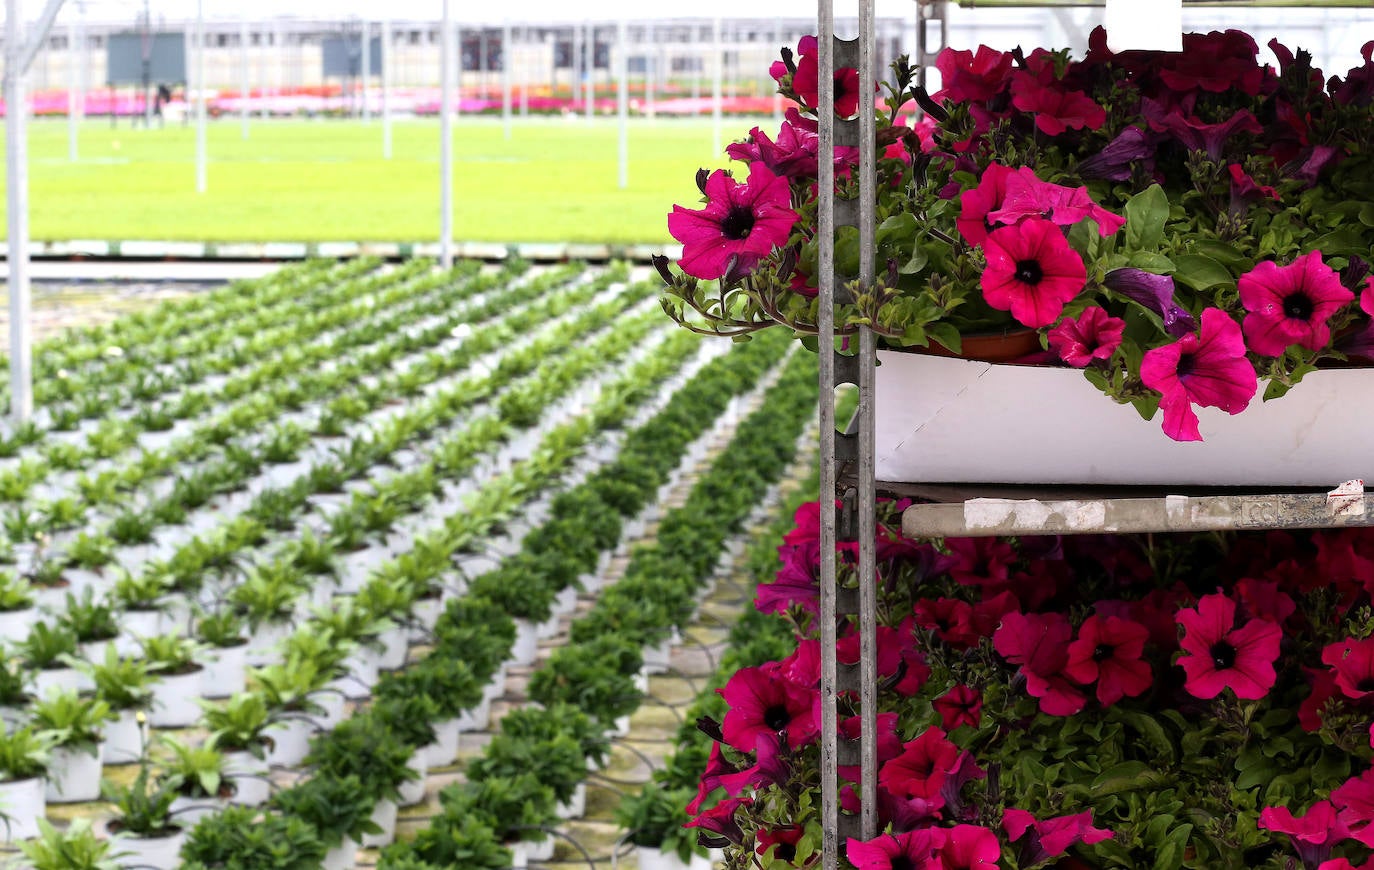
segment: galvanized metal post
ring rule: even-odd
[[[818,268],[819,300],[818,337],[820,405],[819,422],[821,441],[819,477],[821,571],[820,575],[821,719],[821,768],[822,870],[837,870],[839,857],[838,747],[836,625],[836,571],[837,515],[833,508],[836,489],[836,435],[834,402],[835,292],[834,148],[835,144],[833,68],[834,64],[834,17],[832,0],[818,0],[818,233],[819,237]]]
[[[583,81],[584,107],[585,117],[589,120],[593,119],[594,113],[596,54],[596,28],[591,24],[587,22],[585,43],[586,53],[585,75]]]
[[[76,162],[79,158],[79,126],[84,118],[86,77],[87,71],[87,55],[84,30],[84,3],[78,3],[78,14],[69,25],[69,71],[71,83],[68,99],[68,127],[69,161]]]
[[[583,41],[583,27],[575,24],[572,28],[572,47],[570,95],[570,104],[569,111],[575,113],[575,106],[580,94],[584,72],[584,57],[586,50]]]
[[[371,30],[370,21],[363,19],[360,25],[360,33],[361,55],[360,59],[361,85],[361,115],[364,124],[371,124],[371,109],[369,100],[370,90],[370,82],[372,73],[371,66],[370,40]]]
[[[26,76],[23,60],[24,27],[20,0],[6,0],[4,95],[5,103],[8,246],[7,252],[10,330],[10,411],[14,421],[21,422],[30,418],[33,409],[30,319],[31,310],[28,245],[29,240],[28,211]]]
[[[723,69],[724,63],[722,37],[722,22],[720,17],[716,17],[713,22],[711,50],[713,83],[712,110],[712,154],[718,156],[722,151],[722,114],[723,92]]]
[[[782,102],[782,94],[774,87],[772,106],[772,112],[773,118],[776,123],[780,123],[783,117]],[[773,38],[775,49],[775,55],[783,47],[782,36],[783,28],[781,16],[775,18],[773,30]]]
[[[207,113],[207,86],[205,72],[205,55],[204,0],[197,0],[194,38],[195,42],[196,86],[196,141],[195,168],[197,193],[204,194],[207,188],[207,156],[206,135]]]
[[[502,66],[501,72],[502,88],[502,113],[504,136],[508,140],[511,136],[511,127],[512,87],[511,68],[513,60],[511,50],[511,29],[508,19],[502,24],[502,48],[501,52]]]
[[[240,49],[239,53],[240,69],[240,102],[241,136],[246,140],[249,136],[249,99],[251,88],[248,45],[249,39],[249,28],[248,15],[246,9],[240,12]]]
[[[392,119],[390,102],[391,76],[391,54],[392,28],[389,13],[383,12],[380,24],[380,91],[383,139],[383,157],[387,160],[391,160],[393,151],[392,132]],[[386,4],[382,4],[382,8],[386,10]]]
[[[452,157],[452,119],[453,101],[454,31],[451,17],[450,0],[442,0],[441,41],[440,172],[441,203],[440,208],[440,266],[445,269],[451,268],[453,260],[452,244],[453,228]]]

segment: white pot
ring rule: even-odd
[[[26,703],[22,706],[0,706],[0,722],[3,722],[6,731],[22,727],[31,721],[32,715],[30,706]]]
[[[194,671],[183,674],[164,676],[152,685],[153,699],[153,708],[149,718],[150,724],[157,728],[187,727],[197,724],[201,717],[201,710],[198,704],[203,677],[204,669],[199,667]]]
[[[68,667],[55,668],[36,671],[34,678],[34,695],[41,700],[54,691],[80,691],[81,681],[81,674],[75,669]]]
[[[539,624],[537,633],[540,640],[546,640],[556,636],[561,626],[561,615],[556,609],[556,604],[555,609],[548,618]]]
[[[554,606],[555,613],[560,614],[564,614],[571,613],[576,607],[579,595],[579,591],[575,585],[570,585],[561,590],[556,596]]]
[[[66,603],[66,597],[72,590],[72,585],[68,581],[65,585],[61,584],[49,587],[41,586],[33,586],[34,605],[42,612],[52,614],[60,614],[65,611]]]
[[[343,663],[348,676],[340,681],[340,688],[345,698],[352,700],[360,700],[370,697],[372,688],[379,678],[380,654],[370,647],[363,646],[356,649]]]
[[[426,791],[427,757],[427,750],[422,746],[412,756],[407,765],[409,769],[417,773],[417,778],[402,783],[399,788],[400,794],[399,807],[406,807],[414,806],[424,802]]]
[[[332,849],[326,854],[321,866],[322,870],[351,870],[355,866],[358,842],[346,837],[340,845]]]
[[[1132,407],[1111,403],[1075,369],[995,364],[917,354],[881,352],[877,378],[878,420],[875,432],[878,480],[892,481],[1247,486],[1318,486],[1324,491],[1350,478],[1374,479],[1374,455],[1350,434],[1374,426],[1374,405],[1350,400],[1374,392],[1374,371],[1368,367],[1314,371],[1278,402],[1255,401],[1234,417],[1216,408],[1196,408],[1203,442],[1176,443],[1161,431],[1160,417],[1144,422]],[[972,520],[995,521],[997,513]]]
[[[505,844],[511,850],[513,861],[511,865],[515,868],[526,868],[530,862],[545,862],[552,858],[554,849],[554,838],[544,833],[542,840],[535,841],[527,840],[521,840]]]
[[[253,632],[246,655],[246,663],[251,666],[266,666],[280,661],[281,654],[278,648],[291,632],[290,622],[267,622],[262,624]]]
[[[514,622],[517,630],[515,640],[508,660],[518,665],[527,665],[533,662],[537,654],[537,646],[539,638],[539,625],[523,618],[516,618]]]
[[[174,818],[187,829],[193,828],[201,819],[219,812],[227,805],[228,801],[216,798],[178,796],[172,803],[171,810]]]
[[[294,717],[277,723],[270,731],[274,744],[268,754],[267,761],[274,766],[295,767],[303,761],[309,750],[309,740],[316,730],[315,724],[307,719]]]
[[[246,751],[235,751],[224,754],[224,774],[233,780],[235,787],[235,794],[229,799],[231,804],[243,806],[259,806],[267,801],[271,793],[271,784],[267,778],[269,771],[268,763]]]
[[[114,641],[117,653],[122,657],[132,657],[140,654],[141,650],[140,639],[162,635],[163,611],[156,610],[124,610],[118,617],[122,632]]]
[[[642,658],[642,669],[644,673],[649,675],[666,673],[670,668],[672,646],[671,639],[666,639],[660,643],[643,649]]]
[[[103,743],[97,745],[95,753],[63,747],[52,749],[45,794],[48,803],[73,803],[94,801],[100,797]]]
[[[626,736],[630,733],[630,715],[616,717],[611,728],[606,732],[609,737],[613,738],[622,738]]]
[[[362,845],[366,848],[382,847],[391,844],[394,839],[398,808],[396,803],[390,800],[382,800],[377,803],[371,816],[371,821],[381,829],[381,834],[365,834],[362,839]]]
[[[316,719],[321,730],[328,731],[332,730],[340,724],[347,715],[346,702],[346,697],[343,684],[348,681],[344,679],[337,679],[328,684],[325,689],[315,694],[312,698],[325,711]]]
[[[586,800],[586,783],[578,783],[567,803],[560,802],[557,807],[558,816],[564,820],[579,819],[585,814]]]
[[[106,737],[103,762],[109,765],[116,765],[136,763],[141,759],[143,751],[143,739],[137,719],[137,710],[123,710],[118,713],[118,718],[113,722],[106,725],[105,732]]]
[[[681,861],[675,853],[663,851],[657,848],[637,847],[637,857],[639,870],[690,870],[690,865]]]
[[[410,630],[410,643],[422,643],[427,642],[443,610],[444,604],[442,598],[423,598],[415,600],[412,616],[417,625]]]
[[[397,628],[386,632],[381,638],[383,646],[378,662],[379,669],[383,671],[395,671],[404,667],[407,661],[408,649],[408,631],[403,628]]]
[[[0,825],[0,835],[6,843],[36,838],[40,833],[37,820],[46,816],[45,779],[37,777],[23,780],[0,782],[0,807],[9,816],[8,825]]]
[[[464,712],[458,719],[458,730],[468,732],[487,730],[490,723],[490,715],[491,699],[484,694],[482,701],[470,710]]]
[[[38,611],[35,605],[21,610],[0,612],[0,643],[13,644],[23,641],[28,635],[30,630],[38,620]]]
[[[151,838],[124,836],[118,839],[114,852],[123,854],[115,859],[119,867],[141,870],[174,870],[181,865],[180,852],[186,838],[186,827],[184,826],[173,835],[156,838]]]
[[[425,765],[427,769],[435,769],[449,766],[458,755],[461,724],[460,717],[435,723],[434,728],[436,736],[435,741],[421,748],[425,755]]]
[[[212,699],[227,698],[244,691],[246,685],[247,643],[231,647],[218,647],[211,650],[203,663],[200,693],[202,697]]]

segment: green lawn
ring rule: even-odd
[[[381,125],[339,121],[254,121],[246,141],[235,118],[209,124],[208,191],[198,196],[194,186],[194,128],[170,125],[163,129],[111,128],[107,121],[89,121],[81,130],[80,161],[68,162],[66,121],[39,120],[30,126],[31,235],[34,240],[121,239],[240,241],[346,240],[419,241],[438,236],[438,124],[434,119],[394,123],[394,158],[381,159]],[[614,118],[594,121],[539,118],[514,123],[511,139],[505,138],[500,120],[463,118],[455,124],[455,239],[477,241],[668,242],[664,218],[674,202],[693,203],[698,195],[692,177],[699,166],[724,166],[725,156],[713,157],[711,124],[700,120],[640,120],[630,124],[630,186],[622,191],[617,184],[617,130]],[[726,119],[726,140],[749,129],[749,121]]]

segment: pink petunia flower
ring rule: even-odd
[[[1076,318],[1066,318],[1051,330],[1048,335],[1049,346],[1065,362],[1074,367],[1084,368],[1096,361],[1107,361],[1120,345],[1124,334],[1125,320],[1111,316],[1101,307],[1093,306],[1086,309]]]
[[[1352,777],[1331,792],[1330,801],[1337,809],[1339,822],[1348,828],[1352,837],[1367,846],[1374,847],[1374,768],[1365,770],[1359,777]]]
[[[1278,625],[1266,620],[1252,619],[1240,626],[1236,626],[1236,602],[1223,594],[1214,592],[1199,599],[1196,609],[1183,609],[1176,614],[1176,621],[1186,631],[1180,643],[1183,654],[1177,662],[1186,673],[1185,690],[1197,698],[1212,699],[1229,687],[1239,699],[1252,700],[1264,697],[1276,680],[1274,664],[1278,657],[1282,632]]]
[[[1374,693],[1374,638],[1359,640],[1348,638],[1343,641],[1327,645],[1322,652],[1322,661],[1334,671],[1336,685],[1345,697],[1352,700],[1360,700]]]
[[[982,244],[993,227],[988,217],[990,213],[1000,208],[1005,197],[1007,179],[1015,173],[1012,169],[997,163],[991,163],[983,172],[976,187],[960,193],[961,212],[956,221],[956,227],[964,239],[971,245]]]
[[[1113,831],[1093,827],[1091,811],[1037,821],[1030,812],[1015,808],[1006,808],[1003,814],[1002,827],[1018,850],[1019,865],[1025,867],[1035,866],[1063,854],[1072,846],[1079,843],[1090,845],[1114,837]]]
[[[983,243],[987,264],[980,281],[985,301],[994,308],[1009,312],[1020,324],[1033,328],[1046,327],[1058,318],[1065,305],[1082,291],[1086,281],[1086,269],[1080,256],[1071,248],[1058,227],[1043,218],[1029,218],[1016,225],[994,230]]]
[[[846,853],[849,861],[859,870],[912,870],[929,867],[937,849],[942,845],[945,837],[945,830],[937,827],[928,828],[895,834],[883,834],[872,840],[862,841],[851,838],[846,843]]]
[[[1096,695],[1101,704],[1112,705],[1124,697],[1135,697],[1145,692],[1153,684],[1153,674],[1149,664],[1141,659],[1149,632],[1144,626],[1115,616],[1101,617],[1092,614],[1080,625],[1079,636],[1068,646],[1068,658],[1064,671],[1070,678],[1086,686],[1097,682]]]
[[[1011,54],[980,45],[976,51],[944,48],[936,58],[936,66],[940,73],[941,90],[932,95],[935,100],[959,103],[984,103],[1004,89],[1012,70],[1013,58]]]
[[[1245,358],[1245,347],[1240,327],[1226,312],[1216,308],[1208,308],[1202,313],[1200,335],[1186,334],[1173,343],[1146,351],[1141,366],[1141,377],[1144,384],[1162,394],[1160,409],[1164,412],[1163,431],[1176,441],[1201,440],[1197,417],[1191,406],[1216,407],[1235,415],[1247,407],[1257,388],[1257,378],[1253,365]]]
[[[806,744],[818,737],[814,700],[815,692],[791,682],[762,668],[742,668],[731,676],[725,687],[718,690],[730,707],[722,723],[722,733],[727,744],[742,752],[754,751],[759,735],[785,733],[789,746],[796,747]]]
[[[1334,845],[1349,836],[1349,832],[1338,818],[1336,810],[1330,801],[1323,800],[1313,804],[1302,818],[1295,817],[1287,807],[1267,807],[1261,810],[1257,826],[1271,831],[1288,835],[1304,866],[1311,867],[1327,860]]]
[[[776,175],[761,162],[750,163],[748,179],[742,185],[722,170],[715,170],[703,186],[709,203],[702,209],[696,210],[675,206],[668,218],[669,232],[685,247],[679,265],[688,275],[707,280],[723,277],[734,263],[734,271],[744,273],[751,271],[761,259],[785,243],[799,215],[790,208],[791,194],[786,179]]]
[[[1001,846],[995,833],[986,827],[967,824],[959,824],[945,830],[944,842],[940,846],[931,865],[932,870],[980,870],[986,868],[993,870],[997,868],[1001,853]]]
[[[1006,177],[1000,207],[987,215],[987,220],[1009,225],[1030,217],[1042,217],[1059,226],[1072,226],[1090,218],[1098,224],[1099,235],[1105,238],[1115,234],[1126,223],[1125,219],[1103,208],[1093,201],[1086,187],[1071,188],[1043,181],[1028,167],[1021,167]]]
[[[749,141],[733,143],[726,148],[726,152],[732,159],[745,162],[761,161],[776,174],[787,177],[801,177],[814,178],[818,171],[819,137],[817,123],[814,119],[802,117],[796,107],[788,109],[776,142],[771,139],[757,127],[751,129]],[[859,157],[858,149],[845,146],[835,146],[834,165],[837,173],[857,165]]]
[[[878,740],[877,758],[880,767],[903,752],[903,743],[898,732],[898,714],[894,712],[885,712],[877,714],[876,721]],[[842,737],[852,740],[860,740],[862,735],[862,716],[852,716],[839,722],[839,730]],[[859,783],[863,769],[860,765],[840,765],[837,772],[841,778]]]
[[[956,650],[965,650],[977,645],[983,636],[973,624],[973,606],[959,599],[941,597],[937,599],[922,598],[917,601],[914,607],[915,624],[935,632],[936,637]]]
[[[1357,866],[1353,864],[1346,858],[1341,857],[1328,860],[1321,863],[1316,870],[1374,870],[1374,858],[1371,859]]]
[[[1361,309],[1367,314],[1374,318],[1374,274],[1367,279],[1367,284],[1360,297],[1360,301]]]
[[[1056,136],[1070,129],[1097,130],[1106,122],[1106,111],[1082,91],[1060,89],[1054,85],[1045,86],[1034,76],[1028,73],[1018,72],[1013,75],[1011,86],[1012,103],[1018,110],[1034,115],[1036,127],[1045,135]]]
[[[797,845],[805,834],[805,829],[797,825],[787,825],[768,829],[759,829],[756,833],[756,854],[767,857],[771,848],[772,862],[770,866],[777,866],[777,862],[782,862],[787,866],[795,866],[794,862],[797,856]]]
[[[1005,540],[990,538],[946,538],[945,544],[953,559],[949,567],[949,574],[957,582],[964,585],[986,587],[1003,583],[1009,578],[1009,568],[1017,557],[1016,551]]]
[[[818,75],[819,65],[817,36],[808,35],[801,38],[797,50],[798,60],[792,83],[793,88],[802,104],[813,109],[817,107],[819,86]],[[859,99],[859,78],[857,69],[846,67],[834,69],[834,109],[837,116],[847,118],[857,114]]]
[[[744,843],[744,833],[735,817],[736,811],[742,807],[747,807],[753,805],[753,799],[749,797],[724,799],[714,806],[700,813],[682,826],[688,828],[695,828],[738,845]]]
[[[1236,582],[1235,590],[1245,613],[1250,617],[1266,619],[1281,626],[1296,610],[1296,605],[1292,598],[1282,590],[1279,581],[1266,581],[1249,578],[1244,578]]]
[[[1244,336],[1251,350],[1263,356],[1281,356],[1290,345],[1299,345],[1309,350],[1320,350],[1330,342],[1329,318],[1340,308],[1354,299],[1354,293],[1342,286],[1337,271],[1323,263],[1321,251],[1312,251],[1281,267],[1272,261],[1263,261],[1238,280],[1240,300],[1248,312],[1243,323]]]
[[[955,686],[943,695],[933,701],[932,706],[941,716],[943,726],[948,732],[965,725],[976,728],[981,721],[982,697],[978,690],[966,685],[960,684]]]
[[[993,638],[994,649],[1011,664],[1020,665],[1028,693],[1039,699],[1040,711],[1053,716],[1069,716],[1081,711],[1086,698],[1068,679],[1064,672],[1068,659],[1068,647],[1073,629],[1062,613],[1028,614],[1013,612],[1005,615]]]
[[[945,803],[941,792],[947,779],[959,769],[964,752],[947,739],[945,730],[932,727],[926,729],[919,737],[904,744],[902,753],[884,764],[879,771],[879,785],[890,794],[900,798],[921,798],[937,808]]]

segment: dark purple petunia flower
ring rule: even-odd
[[[1126,128],[1096,154],[1082,161],[1077,168],[1080,177],[1086,179],[1107,179],[1117,181],[1126,181],[1132,177],[1132,162],[1143,161],[1147,170],[1152,168],[1159,135],[1133,126]]]
[[[1119,268],[1107,273],[1103,280],[1106,286],[1161,316],[1170,335],[1177,337],[1194,332],[1197,328],[1196,320],[1192,314],[1174,302],[1175,285],[1172,276],[1158,275],[1133,268]]]
[[[1169,108],[1146,97],[1142,102],[1142,110],[1152,129],[1158,133],[1164,133],[1190,151],[1203,151],[1213,160],[1219,159],[1227,140],[1239,133],[1246,132],[1257,134],[1263,132],[1263,128],[1248,109],[1238,109],[1228,120],[1213,124],[1203,122],[1179,108]]]

